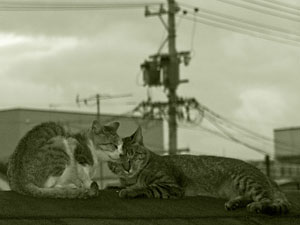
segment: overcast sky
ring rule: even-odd
[[[57,104],[57,109],[88,110],[93,112],[96,108],[77,107],[75,103],[76,94],[87,97],[97,93],[115,95],[132,93],[132,98],[103,100],[101,104],[101,112],[123,114],[134,107],[127,102],[139,102],[147,98],[147,90],[142,85],[142,78],[139,65],[150,55],[156,53],[166,33],[158,17],[145,18],[143,8],[130,10],[110,10],[92,11],[30,12],[0,11],[0,109],[15,107],[48,108],[50,104]],[[197,23],[195,29],[194,37],[192,38],[193,22],[183,19],[178,22],[177,51],[192,50],[193,56],[190,66],[181,68],[181,79],[189,79],[189,84],[182,84],[177,91],[180,96],[197,98],[201,102],[223,116],[252,130],[272,137],[274,128],[296,126],[300,126],[300,78],[300,48],[232,32]],[[262,156],[246,149],[241,155],[238,149],[242,147],[223,142],[209,134],[195,130],[179,129],[179,147],[190,147],[193,154],[208,153],[245,158],[258,158]],[[185,3],[249,20],[300,32],[300,23],[287,20],[226,4],[216,0],[184,0]],[[164,99],[163,89],[151,90],[155,100]],[[300,6],[300,2],[296,0],[282,1]]]

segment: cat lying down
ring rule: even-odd
[[[276,214],[287,213],[291,206],[284,194],[279,189],[276,183],[271,180],[255,167],[240,160],[229,158],[210,156],[178,155],[159,156],[152,152],[144,146],[141,127],[139,127],[133,135],[123,139],[123,147],[119,162],[108,162],[110,170],[119,176],[121,184],[124,188],[119,193],[120,198],[134,198],[138,197],[155,198],[179,198],[185,196],[192,196],[201,195],[227,199],[225,206],[225,210],[234,210],[238,208],[245,207],[252,212],[272,214]]]

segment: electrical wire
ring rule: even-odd
[[[185,126],[181,124],[180,123],[178,127],[182,129],[191,130],[193,131],[197,130],[201,130],[214,135],[223,139],[230,141],[232,141],[232,140],[223,134],[214,130],[208,128],[203,126]]]
[[[254,136],[248,133],[244,132],[242,132],[234,127],[230,126],[222,121],[216,120],[213,118],[209,118],[209,120],[214,122],[215,123],[219,124],[219,126],[221,126],[225,129],[230,133],[229,129],[236,134],[237,134],[240,136],[246,137],[248,139],[250,138],[252,141],[253,143],[253,141],[260,144],[267,145],[274,147],[274,143],[275,144],[286,152],[293,152],[293,153],[298,151],[295,147],[277,140],[275,140],[271,138],[270,139],[269,141],[264,139],[258,138],[255,134]],[[256,134],[258,134],[257,132]]]
[[[235,137],[231,134],[225,129],[217,123],[216,123],[212,120],[208,119],[208,121],[225,135],[230,139],[235,142],[242,145],[255,151],[262,154],[267,155],[265,154],[270,154],[270,153],[255,146],[249,144]]]
[[[216,27],[221,29],[230,31],[246,35],[262,39],[288,45],[295,47],[300,47],[300,45],[294,42],[278,38],[272,36],[268,36],[260,33],[256,33],[252,31],[246,30],[228,25],[223,25],[219,23],[210,21],[203,19],[197,18],[196,21],[198,23],[204,24],[209,26]],[[186,16],[183,16],[183,19],[193,21],[193,18],[190,18]]]
[[[142,8],[146,6],[157,6],[163,4],[158,2],[132,3],[103,3],[91,2],[87,3],[71,2],[55,2],[49,3],[31,2],[20,2],[14,1],[10,2],[6,1],[0,1],[0,11],[57,11],[80,10],[95,10],[118,9],[127,9]]]
[[[243,8],[257,12],[258,12],[269,15],[277,17],[284,19],[286,19],[295,22],[300,22],[300,19],[296,18],[292,16],[287,15],[280,13],[280,14],[276,12],[271,11],[259,8],[250,6],[245,4],[240,3],[230,0],[215,0],[217,1],[224,2],[222,3],[230,4],[237,7]]]
[[[199,13],[200,12],[205,13],[211,15],[225,19],[231,20],[236,22],[241,23],[252,26],[269,30],[273,32],[278,32],[283,33],[289,35],[299,36],[300,38],[300,32],[298,32],[294,30],[285,29],[280,27],[269,25],[264,24],[253,21],[251,21],[237,17],[232,16],[222,13],[206,9],[197,7],[195,6],[190,6],[190,5],[186,8],[192,9],[190,8],[194,9],[197,8]]]
[[[196,24],[197,26],[196,17],[196,13],[197,13],[194,9],[193,14],[194,21],[192,25],[191,40],[190,51],[192,54],[194,58],[195,55],[194,43],[196,32]]]
[[[168,41],[168,36],[166,34],[166,29],[164,29],[162,33],[162,35],[158,50],[157,51],[157,55],[159,55],[162,51],[165,45]]]
[[[295,12],[294,9],[289,9],[283,8],[280,6],[272,5],[269,3],[265,3],[261,1],[257,2],[259,1],[249,0],[242,0],[242,1],[252,4],[256,5],[270,9],[277,11],[283,12],[294,15],[299,17],[300,16],[299,12]]]
[[[140,67],[139,69],[135,76],[136,77],[135,81],[136,79],[136,85],[140,87],[143,87],[144,85],[144,84],[140,82],[140,78],[143,73],[142,69]]]
[[[230,21],[227,21],[222,18],[219,18],[217,14],[217,16],[213,15],[208,15],[199,13],[195,16],[205,19],[206,19],[219,23],[225,24],[227,25],[236,27],[244,30],[245,29],[250,31],[253,32],[259,33],[264,35],[273,36],[277,38],[285,39],[289,41],[298,42],[300,43],[300,37],[293,37],[289,35],[287,35],[283,33],[277,33],[277,34],[271,31],[270,29],[266,30],[266,29],[262,27],[258,27],[250,24],[242,24],[236,20],[235,20],[231,18]]]
[[[300,12],[300,7],[299,7],[295,5],[290,4],[283,2],[275,0],[264,0],[262,1],[270,2],[270,3],[279,5],[283,7],[289,8],[295,10],[299,10]]]
[[[239,134],[248,138],[250,138],[255,141],[262,144],[267,144],[271,145],[275,144],[286,151],[293,152],[297,152],[298,150],[293,146],[281,141],[275,140],[272,138],[265,136],[234,123],[229,120],[210,110],[206,107],[205,110],[205,118],[218,124],[226,127],[230,129],[231,129]]]

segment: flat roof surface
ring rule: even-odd
[[[15,108],[0,109],[0,114],[1,112],[20,111],[29,111],[45,113],[50,113],[48,112],[55,113],[59,113],[70,114],[81,115],[94,116],[95,114],[95,112],[86,112],[70,110],[66,110],[48,109],[30,108],[17,107]],[[125,114],[127,113],[121,114],[111,114],[101,113],[102,116],[112,117],[125,118],[132,118],[143,119],[143,118],[139,116],[129,115]],[[157,118],[153,119],[150,120],[153,120],[162,121],[162,119],[158,119]]]
[[[282,128],[278,128],[274,129],[275,132],[280,131],[285,131],[296,130],[300,130],[300,126],[296,126],[294,127],[290,127]]]
[[[116,190],[102,190],[97,198],[84,200],[54,199],[41,199],[20,195],[10,191],[4,191],[0,192],[0,202],[1,206],[0,215],[0,224],[57,224],[61,225],[78,224],[90,225],[103,224],[138,224],[159,224],[163,225],[188,224],[194,224],[233,225],[237,224],[244,225],[252,225],[267,224],[272,225],[295,224],[300,224],[300,191],[292,191],[287,193],[287,197],[289,198],[293,205],[292,211],[287,215],[275,216],[264,215],[247,212],[246,209],[239,209],[235,211],[225,211],[224,206],[225,200],[201,196],[193,197],[186,197],[182,199],[120,199]]]

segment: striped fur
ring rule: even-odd
[[[238,208],[245,207],[251,212],[273,214],[287,213],[291,206],[284,194],[280,191],[278,186],[255,167],[240,160],[229,158],[210,156],[177,155],[165,156],[158,156],[146,148],[143,144],[141,128],[140,128],[131,136],[123,139],[123,153],[120,163],[112,162],[109,163],[109,168],[121,178],[121,182],[124,187],[119,193],[120,197],[125,198],[145,197],[150,198],[176,198],[184,196],[189,196],[202,195],[227,199],[225,206],[225,210],[234,210]]]
[[[96,121],[94,121],[91,129],[86,130],[76,134],[68,134],[60,124],[53,122],[48,122],[40,124],[31,129],[19,142],[14,152],[9,160],[7,173],[11,189],[21,194],[30,195],[35,197],[58,198],[86,198],[98,195],[98,185],[92,180],[96,170],[99,169],[98,164],[97,151],[102,151],[101,144],[102,142],[106,147],[109,143],[112,152],[117,149],[113,146],[119,145],[120,139],[116,133],[119,123],[114,123],[106,126],[102,126]],[[110,132],[104,131],[103,127],[107,127]]]

